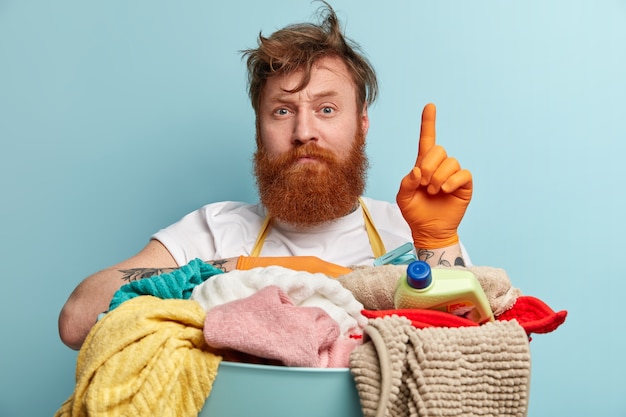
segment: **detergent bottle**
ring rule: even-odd
[[[437,268],[432,269],[428,263],[418,260],[409,264],[406,273],[401,276],[397,283],[394,296],[394,304],[397,309],[433,309],[447,312],[470,319],[475,322],[482,323],[495,320],[484,290],[472,272],[466,270]]]

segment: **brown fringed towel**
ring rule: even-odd
[[[358,301],[362,303],[365,309],[372,310],[386,310],[394,308],[393,298],[397,281],[406,271],[407,265],[385,265],[381,266],[355,266],[353,272],[338,277],[338,281],[346,288],[350,290]],[[449,267],[456,269],[463,269],[473,273],[484,290],[494,315],[498,316],[512,307],[517,299],[521,294],[520,290],[512,286],[509,277],[504,269],[485,266],[470,266],[466,267]],[[439,266],[435,268],[445,268]]]
[[[350,358],[350,367],[360,399],[364,417],[481,416],[527,416],[530,375],[530,353],[528,339],[525,331],[516,321],[492,322],[476,327],[416,329],[407,318],[395,316],[371,319],[366,329],[365,343],[354,350]]]

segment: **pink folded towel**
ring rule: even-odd
[[[267,359],[274,359],[287,366],[331,368],[338,367],[348,367],[350,354],[361,341],[341,336],[338,323],[329,316],[321,307],[303,307],[294,305],[290,298],[277,286],[269,286],[248,297],[229,302],[212,308],[207,313],[204,325],[204,336],[208,345],[216,349],[229,349]]]

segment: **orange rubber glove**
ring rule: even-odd
[[[473,186],[471,172],[461,168],[457,160],[448,156],[444,148],[436,144],[435,124],[436,109],[434,104],[430,103],[423,108],[418,154],[415,166],[411,172],[403,178],[396,199],[403,216],[411,228],[414,244],[417,249],[436,249],[451,246],[459,242],[457,230],[471,199]]]
[[[237,262],[236,269],[241,270],[248,270],[257,267],[280,266],[298,271],[302,271],[314,273],[321,273],[335,278],[353,271],[349,268],[325,261],[317,257],[311,256],[270,257],[252,257],[240,256]]]

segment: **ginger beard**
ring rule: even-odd
[[[298,147],[278,157],[270,158],[265,151],[261,140],[257,137],[258,148],[254,156],[255,175],[261,201],[273,218],[300,227],[312,226],[335,220],[353,211],[357,206],[358,199],[362,194],[365,187],[368,164],[365,148],[365,139],[363,131],[359,129],[351,149],[345,160],[339,159],[333,152],[322,149],[313,142]],[[311,163],[298,163],[298,158],[313,157],[319,162]]]

